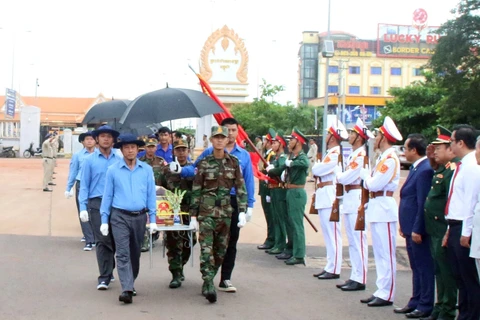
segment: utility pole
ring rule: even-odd
[[[325,89],[324,104],[323,121],[322,144],[322,158],[326,153],[326,131],[328,128],[327,124],[328,110],[328,96],[329,74],[329,58],[327,55],[326,59],[325,68],[325,86],[324,84]],[[331,0],[329,0],[328,3],[328,13],[327,36],[327,40],[330,40],[331,35],[330,30],[330,20],[331,4]]]
[[[347,66],[344,64],[350,60],[338,59],[339,72],[338,84],[339,82],[338,90],[338,96],[337,117],[341,111],[341,122],[345,125],[345,110],[346,88],[346,78],[343,71],[347,69]]]

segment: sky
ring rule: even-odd
[[[258,94],[257,85],[262,78],[273,85],[284,85],[286,89],[275,100],[281,103],[292,102],[297,103],[298,53],[303,31],[326,31],[328,23],[328,0],[259,0],[255,1],[219,0],[140,0],[134,1],[110,0],[70,0],[54,1],[0,0],[2,11],[0,22],[0,88],[12,87],[24,96],[77,97],[95,97],[101,93],[108,98],[133,99],[141,94],[163,88],[167,82],[172,87],[199,89],[198,80],[188,68],[189,63],[197,70],[200,51],[211,33],[225,25],[233,29],[244,40],[249,56],[249,96],[245,101],[252,101]],[[401,1],[383,0],[331,0],[331,30],[342,30],[363,39],[376,39],[377,23],[411,24],[413,11],[418,8],[424,8],[429,16],[428,24],[434,27],[454,17],[449,11],[457,5],[458,0],[405,0]],[[40,87],[35,87],[37,78]]]

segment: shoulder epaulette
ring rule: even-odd
[[[456,163],[452,162],[449,162],[450,166],[449,164],[449,169],[453,171],[457,168],[457,167]]]

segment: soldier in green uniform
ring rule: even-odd
[[[272,212],[274,212],[273,218],[275,241],[273,248],[268,251],[269,254],[277,254],[277,258],[286,260],[292,257],[293,250],[292,237],[292,227],[288,218],[286,198],[286,190],[281,179],[281,175],[285,167],[285,162],[287,159],[284,149],[287,145],[286,141],[281,132],[277,132],[272,144],[272,148],[275,153],[275,157],[271,159],[270,164],[266,169],[269,176],[277,181],[277,183],[269,183],[268,187],[270,191],[271,197]],[[285,241],[288,237],[288,243]]]
[[[139,160],[145,162],[151,166],[153,170],[155,179],[155,184],[158,186],[162,185],[162,168],[166,165],[166,161],[162,158],[155,155],[156,148],[158,143],[157,139],[151,136],[145,142],[145,151],[146,151],[145,155],[139,158]],[[150,231],[146,230],[143,243],[142,242],[141,252],[145,252],[149,251],[150,247],[149,240],[149,232]],[[153,237],[153,240],[157,240],[159,236],[159,232],[156,232]]]
[[[238,227],[243,227],[246,223],[247,192],[238,159],[224,151],[228,138],[228,129],[224,126],[213,126],[210,140],[213,147],[213,153],[202,159],[197,165],[197,171],[193,183],[190,209],[191,221],[190,226],[197,228],[197,217],[200,224],[199,233],[199,242],[201,247],[200,268],[203,281],[202,293],[210,303],[216,302],[217,298],[213,280],[219,268],[222,264],[227,249],[230,230],[230,226],[233,209],[230,203],[230,189],[235,188],[239,208]]]
[[[267,225],[267,237],[262,245],[257,246],[258,249],[268,250],[273,248],[275,240],[274,217],[274,213],[272,207],[271,198],[271,194],[267,184],[265,180],[259,179],[259,194],[261,198],[261,203]],[[264,149],[264,157],[268,164],[271,160],[275,155],[272,146],[272,140],[276,135],[275,131],[270,128],[266,137],[266,143]],[[262,170],[263,174],[267,171]]]
[[[302,146],[307,140],[305,136],[295,127],[292,132],[288,147],[290,151],[290,158],[285,161],[285,182],[287,210],[292,227],[293,253],[292,257],[285,261],[286,265],[305,264],[305,254],[306,250],[305,233],[303,221],[303,217],[307,200],[306,191],[304,189],[308,172],[309,162],[308,158],[303,151]]]
[[[183,267],[188,261],[190,257],[191,251],[188,235],[186,231],[172,231],[166,233],[166,244],[169,269],[172,274],[172,279],[169,285],[171,289],[180,287],[184,280]],[[177,189],[186,191],[182,199],[180,208],[182,212],[190,212],[190,207],[191,193],[194,176],[182,178],[179,174],[172,173],[169,166],[162,167],[162,186],[173,192]],[[193,164],[188,161],[188,147],[187,142],[183,139],[178,139],[173,144],[175,157],[180,166]],[[190,221],[190,217],[186,215],[182,215],[183,225],[189,225]],[[193,245],[196,243],[196,234],[194,234]]]
[[[434,309],[429,319],[455,319],[456,315],[457,292],[457,288],[454,276],[450,265],[447,258],[447,252],[446,247],[442,246],[442,241],[447,229],[448,224],[445,218],[445,208],[448,198],[450,182],[452,178],[458,159],[455,158],[450,146],[451,140],[451,132],[439,125],[437,131],[438,137],[426,151],[432,166],[435,170],[431,189],[428,194],[425,204],[425,225],[427,233],[431,238],[431,252],[434,260],[437,295],[437,301],[434,306]]]

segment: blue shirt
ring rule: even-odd
[[[108,223],[111,210],[112,207],[130,211],[139,211],[145,208],[149,209],[150,223],[156,223],[156,194],[154,176],[152,167],[143,161],[136,160],[135,166],[132,171],[128,166],[124,160],[120,160],[109,167],[106,174],[105,185],[100,210],[102,223]]]
[[[245,183],[247,192],[248,200],[248,207],[253,208],[253,204],[255,201],[255,196],[254,198],[255,190],[253,172],[251,159],[249,154],[245,149],[241,148],[235,143],[234,147],[230,153],[239,159],[240,165]],[[213,153],[213,147],[209,147],[203,151],[201,155],[197,158],[193,165],[185,166],[182,168],[181,177],[190,177],[195,175],[195,168],[200,160],[209,155]],[[231,195],[236,195],[235,188],[232,188]],[[224,151],[228,152],[227,150]]]
[[[81,170],[84,159],[91,153],[85,148],[83,148],[77,152],[73,155],[70,163],[69,172],[67,183],[66,191],[70,191],[74,185],[76,180],[80,180],[81,178]]]
[[[168,163],[172,162],[173,160],[173,147],[170,143],[166,151],[164,150],[163,149],[159,143],[155,152],[155,154],[156,156],[161,157]],[[137,158],[139,158],[145,155],[146,153],[146,151],[142,151],[137,154]]]
[[[87,210],[88,199],[104,196],[103,195],[105,184],[105,178],[108,167],[122,159],[113,148],[108,158],[108,160],[97,148],[95,151],[84,159],[81,172],[81,180],[79,200],[80,211]]]

